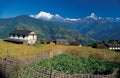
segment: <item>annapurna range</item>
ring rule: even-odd
[[[41,12],[35,15],[30,15],[30,17],[37,19],[41,19],[47,21],[53,22],[57,24],[57,25],[61,25],[65,27],[69,28],[78,32],[86,36],[93,38],[97,40],[120,40],[120,35],[119,37],[120,30],[119,32],[120,28],[120,18],[118,17],[119,18],[104,17],[105,18],[96,15],[93,11],[93,14],[92,12],[90,16],[86,16],[85,18],[76,18],[78,19],[72,18],[65,18],[61,16],[58,14],[53,15],[49,13],[42,11]]]

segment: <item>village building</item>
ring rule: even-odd
[[[54,41],[55,44],[62,45],[69,45],[68,41],[64,39],[56,39],[58,40]]]
[[[81,47],[82,45],[81,46],[80,42],[76,41],[71,41],[70,45],[73,46],[77,46]]]
[[[96,44],[91,47],[101,49],[107,49],[111,50],[120,51],[120,44],[118,43],[108,43],[106,44],[102,43],[98,43],[100,44]]]
[[[108,43],[110,44],[106,44],[109,49],[112,50],[120,50],[120,44],[112,43],[114,44]]]
[[[46,44],[54,44],[54,40],[50,38],[46,38],[46,40],[45,38]]]
[[[108,49],[108,47],[103,43],[96,43],[92,45],[93,48],[104,49]]]
[[[30,30],[15,30],[9,33],[10,37],[4,40],[5,41],[17,43],[22,44],[34,44],[36,42],[37,38],[37,34],[34,32]]]

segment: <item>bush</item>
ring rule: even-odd
[[[83,73],[87,74],[85,73],[94,74],[105,74],[112,73],[114,69],[119,68],[120,68],[120,64],[113,62],[109,62],[102,60],[101,60],[94,58],[84,57],[80,57],[68,54],[62,54],[60,55],[53,57],[55,58],[48,59],[38,63],[39,66],[41,66],[49,68],[49,69],[52,68],[55,70],[60,71],[66,73],[74,74],[75,73],[82,73],[83,75]]]

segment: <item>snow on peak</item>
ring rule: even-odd
[[[53,15],[53,14],[46,12],[42,11],[37,14],[35,15],[30,15],[30,17],[38,19],[49,20],[58,19],[62,19],[62,17],[58,14]]]
[[[53,22],[53,20],[58,21],[56,20],[60,21],[58,20],[67,21],[77,21],[81,19],[77,18],[79,19],[71,18],[64,18],[62,17],[58,14],[52,15],[51,13],[47,13],[47,12],[42,11],[37,14],[35,15],[30,15],[30,17],[38,19],[48,20],[52,20]]]
[[[37,19],[42,18],[40,19],[48,20],[52,19],[54,15],[51,14],[43,11],[41,11],[41,12],[35,15],[30,15],[30,17],[37,18]]]
[[[87,18],[91,18],[96,20],[100,18],[101,20],[101,17],[98,18],[93,11],[90,16],[87,16]]]
[[[54,17],[55,18],[59,19],[63,19],[64,18],[59,15],[60,14],[55,14]]]
[[[70,19],[72,18],[66,18],[67,21],[79,21],[80,19],[81,18],[76,19],[74,18]]]

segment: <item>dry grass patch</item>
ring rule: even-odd
[[[86,47],[70,46],[56,45],[52,44],[44,45],[40,45],[36,47],[32,46],[28,46],[17,44],[10,43],[2,41],[0,41],[0,58],[3,58],[7,56],[11,56],[17,58],[25,57],[34,56],[42,53],[43,52],[50,52],[48,51],[52,52],[52,54],[53,56],[59,54],[60,52],[63,53],[68,53],[79,56],[88,57],[92,57],[106,60],[111,61],[117,62],[120,63],[120,52],[116,52],[108,50],[102,49],[95,49],[90,47]]]

